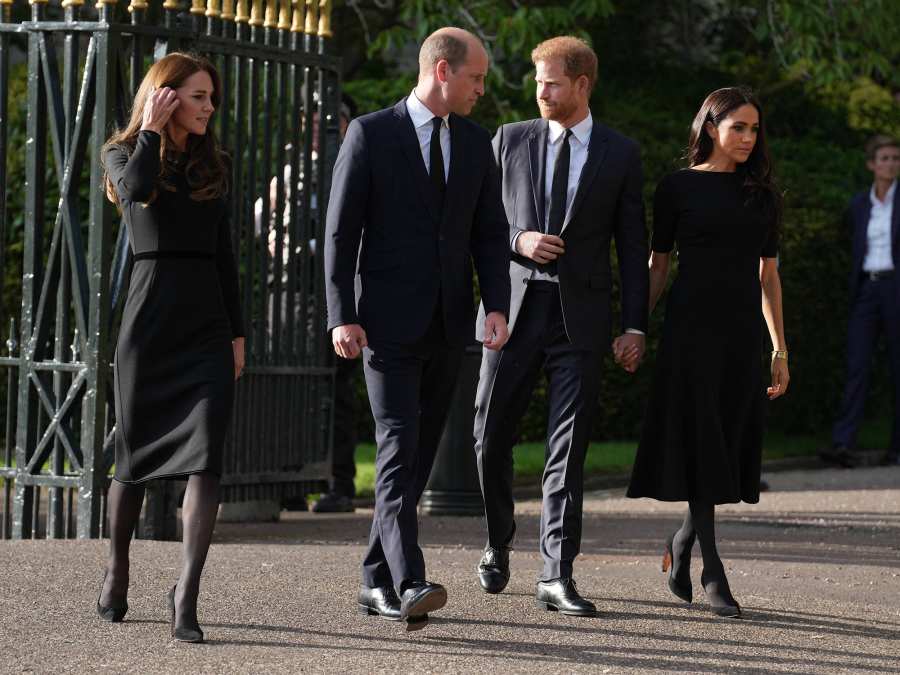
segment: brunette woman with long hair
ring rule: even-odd
[[[762,108],[753,94],[743,87],[730,87],[711,92],[693,121],[687,157],[689,167],[666,176],[656,188],[650,272],[650,304],[651,312],[665,288],[672,249],[678,248],[678,276],[669,293],[664,326],[646,417],[627,496],[649,497],[665,501],[688,501],[689,508],[682,525],[666,542],[663,565],[671,592],[686,602],[692,602],[690,560],[694,539],[699,539],[703,563],[701,581],[713,612],[721,617],[741,616],[741,609],[730,590],[723,563],[718,555],[714,528],[716,504],[759,501],[764,396],[775,399],[787,391],[789,375],[782,315],[782,293],[776,258],[781,224],[781,195],[774,180],[766,140]],[[773,349],[770,360],[771,385],[764,391],[761,374],[762,320],[766,322]]]
[[[244,333],[226,193],[229,175],[226,157],[219,148],[209,123],[221,96],[220,78],[211,63],[198,56],[174,52],[152,65],[139,88],[128,125],[111,136],[104,149],[106,195],[122,212],[134,262],[115,355],[116,471],[109,492],[110,556],[97,606],[98,615],[111,622],[122,621],[128,609],[129,546],[140,512],[147,480],[187,479],[182,509],[183,568],[168,596],[172,636],[187,643],[204,640],[196,616],[200,578],[211,540],[218,507],[223,445],[232,410],[234,384],[244,365]]]

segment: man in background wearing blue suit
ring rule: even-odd
[[[852,265],[850,279],[851,308],[848,331],[848,363],[847,380],[839,414],[833,430],[833,446],[819,454],[824,461],[849,468],[859,464],[854,449],[857,432],[863,416],[874,348],[880,332],[886,336],[894,387],[894,419],[890,446],[881,463],[888,465],[900,465],[900,328],[900,192],[897,188],[897,178],[900,171],[900,141],[886,136],[875,136],[866,146],[867,166],[874,176],[873,186],[853,197],[845,216],[846,226],[852,234]]]

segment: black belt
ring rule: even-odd
[[[883,271],[864,271],[862,274],[863,279],[866,279],[872,281],[876,281],[890,279],[894,278],[895,270],[885,270]]]
[[[153,259],[206,259],[211,260],[215,258],[214,254],[205,252],[193,251],[170,250],[168,251],[150,251],[138,253],[133,256],[134,261]]]

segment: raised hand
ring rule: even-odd
[[[525,231],[517,237],[515,243],[516,251],[521,255],[541,264],[545,264],[555,260],[564,253],[565,242],[558,236],[532,231]]]
[[[174,89],[167,87],[161,87],[151,92],[145,105],[141,129],[161,133],[174,111],[178,106],[180,102]]]

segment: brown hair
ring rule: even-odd
[[[540,61],[556,58],[562,59],[564,64],[564,72],[573,81],[582,75],[587,77],[589,86],[588,92],[592,91],[597,79],[598,67],[598,59],[592,48],[582,39],[572,36],[559,36],[547,40],[537,45],[531,53],[532,62],[536,65]]]
[[[869,139],[865,146],[866,159],[870,161],[874,161],[879,150],[886,147],[900,148],[900,143],[897,139],[887,135],[878,134]]]
[[[419,63],[420,73],[425,73],[431,70],[441,59],[446,61],[453,72],[467,61],[468,45],[466,41],[453,33],[461,33],[462,29],[453,30],[445,28],[436,31],[426,38],[420,49],[419,56]]]
[[[153,90],[162,87],[179,88],[187,78],[202,70],[209,74],[213,84],[211,96],[213,107],[218,108],[221,98],[221,80],[214,66],[202,56],[175,51],[154,63],[145,75],[135,97],[130,119],[125,128],[116,130],[104,145],[102,157],[110,147],[118,146],[129,152],[133,152],[143,121],[144,109]],[[208,126],[205,136],[189,134],[186,147],[187,163],[184,171],[190,190],[191,198],[198,201],[221,197],[227,190],[229,173],[226,154],[219,149],[212,127]],[[168,180],[173,171],[166,154],[171,142],[164,128],[162,133],[160,151],[161,165],[158,186],[171,191],[175,189]],[[105,176],[105,191],[109,200],[119,206],[119,198],[107,172]],[[157,195],[155,190],[147,203],[153,202]]]
[[[714,91],[707,96],[692,123],[687,150],[685,156],[690,167],[701,164],[709,158],[714,148],[713,142],[705,127],[707,121],[717,126],[735,110],[749,104],[756,108],[759,116],[759,126],[756,144],[746,161],[738,167],[738,171],[744,175],[744,187],[748,194],[749,201],[755,201],[761,204],[767,217],[771,218],[777,231],[781,231],[782,195],[775,181],[766,136],[763,110],[757,98],[749,88],[739,86],[723,88]]]

